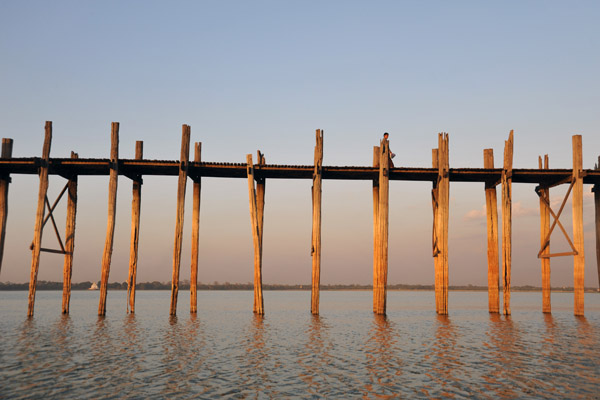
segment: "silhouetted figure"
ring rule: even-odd
[[[389,165],[390,168],[393,168],[394,166],[394,164],[392,160],[395,156],[395,152],[394,154],[388,146],[390,156]],[[383,135],[384,139],[389,140],[389,133],[387,132],[386,131]]]

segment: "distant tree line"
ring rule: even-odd
[[[211,284],[199,282],[197,286],[198,290],[253,290],[253,283],[220,283],[215,281]],[[263,284],[263,290],[311,290],[311,284]],[[372,285],[346,284],[336,284],[332,285],[321,285],[321,290],[372,290]],[[162,282],[154,281],[152,282],[144,282],[136,284],[136,290],[171,290],[171,282]],[[429,291],[434,290],[434,285],[408,284],[393,284],[388,286],[388,290],[422,290]],[[37,282],[37,290],[62,290],[63,286],[63,282],[55,282],[41,280]],[[24,283],[0,282],[0,290],[28,290],[30,284]],[[487,286],[463,285],[465,286],[450,286],[448,290],[467,291],[487,291]],[[87,290],[92,286],[92,282],[86,281],[72,284],[72,290]],[[127,282],[113,282],[108,284],[108,289],[113,290],[127,290]],[[529,285],[523,286],[515,286],[510,289],[513,291],[541,291],[541,288]],[[189,280],[184,280],[179,284],[179,289],[184,290],[189,290],[190,284]],[[573,287],[555,287],[551,291],[562,291],[573,292]],[[596,288],[586,288],[585,292],[597,292]]]

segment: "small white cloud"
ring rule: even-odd
[[[528,216],[539,215],[539,209],[537,208],[530,208],[522,206],[521,202],[514,202],[512,206],[512,215],[516,217],[517,216],[521,217],[522,216]]]
[[[485,219],[486,217],[486,212],[485,205],[484,205],[479,209],[475,209],[471,210],[465,214],[464,219],[465,220],[472,220]]]

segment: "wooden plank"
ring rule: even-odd
[[[511,130],[509,135],[509,139],[505,141],[504,156],[504,161],[502,175],[502,222],[503,226],[502,237],[502,253],[503,251],[502,264],[503,296],[503,312],[506,316],[511,314],[510,307],[511,262],[512,258],[512,176],[513,154],[513,131]]]
[[[448,315],[448,232],[449,210],[449,159],[448,136],[447,132],[438,134],[438,168],[437,201],[436,232],[439,253],[437,256],[438,278],[436,282],[436,312],[441,315]]]
[[[71,292],[71,284],[73,261],[75,236],[77,201],[77,192],[78,180],[77,175],[73,175],[68,181],[67,214],[66,218],[65,239],[65,253],[63,271],[63,286],[62,309],[62,314],[68,314],[69,312]],[[71,151],[71,159],[77,159],[78,155]]]
[[[540,255],[541,261],[542,283],[542,309],[543,313],[551,313],[551,283],[550,258],[550,243],[543,247]],[[544,200],[544,198],[549,200],[549,188],[540,188],[540,198],[539,202],[540,206],[540,237],[541,245],[544,246],[545,239],[550,231],[550,209]],[[543,163],[541,157],[539,157],[539,169],[549,169],[549,159],[547,154],[545,154]]]
[[[128,290],[128,304],[127,308],[128,312],[135,313],[135,302],[136,288],[137,272],[138,254],[140,227],[141,205],[141,190],[143,182],[142,177],[136,176],[132,183],[132,217],[130,243],[130,252],[128,278],[127,282]],[[136,141],[135,154],[135,160],[143,160],[143,141]]]
[[[191,266],[190,289],[190,313],[197,313],[197,289],[198,275],[199,253],[199,237],[201,189],[201,177],[194,178],[193,189],[193,206],[192,229],[192,243]],[[201,142],[195,142],[194,161],[200,163],[201,161]]]
[[[0,177],[0,272],[1,272],[4,248],[6,233],[6,227],[8,212],[8,190],[10,182],[10,174],[2,174]],[[1,159],[12,159],[13,139],[7,138],[2,138]]]
[[[373,292],[373,312],[377,313],[377,297],[375,292],[379,278],[380,241],[379,234],[379,181],[378,176],[372,180],[373,194]],[[379,170],[380,162],[380,146],[373,146],[373,167],[378,168]]]
[[[173,256],[173,265],[170,312],[170,315],[176,315],[177,307],[177,302],[179,286],[179,279],[183,233],[184,219],[184,213],[186,186],[187,180],[187,168],[189,161],[189,149],[191,130],[190,125],[182,125],[182,137],[180,161],[180,169],[178,182],[177,201],[176,219],[174,245]]]
[[[314,153],[314,167],[312,193],[312,245],[311,249],[312,257],[312,277],[311,300],[311,312],[314,316],[319,314],[320,271],[321,269],[321,220],[322,186],[322,172],[323,150],[323,131],[318,129],[316,132],[316,143]]]
[[[438,241],[439,207],[439,191],[438,187],[439,183],[439,174],[433,182],[431,194],[432,200],[433,221],[432,234],[432,253],[434,261],[434,291],[436,307],[436,313],[440,306],[439,286],[441,282],[440,259],[439,255],[440,253]],[[437,148],[432,149],[432,167],[439,171],[439,149]]]
[[[598,282],[598,291],[600,291],[600,184],[595,184],[592,190],[594,193],[595,215],[596,241],[596,258],[597,262]],[[600,170],[600,157],[598,157],[598,162],[595,166],[595,169]]]
[[[107,288],[110,270],[113,247],[116,211],[117,190],[118,178],[118,158],[119,136],[119,122],[113,122],[111,126],[111,168],[109,182],[107,229],[105,244],[102,261],[102,267],[98,316],[106,316],[106,306]]]
[[[386,315],[386,309],[388,261],[388,238],[389,216],[389,165],[390,157],[388,140],[384,138],[380,143],[379,198],[379,214],[378,218],[379,232],[379,253],[377,281],[374,290],[375,313],[379,315]]]
[[[485,188],[486,208],[487,232],[487,250],[488,272],[488,307],[490,313],[499,313],[499,262],[498,239],[498,221],[497,198],[496,186],[486,184]],[[493,149],[484,149],[484,168],[489,169],[494,168],[494,162]]]
[[[573,175],[574,179],[572,203],[573,231],[573,243],[578,254],[574,256],[574,314],[580,316],[584,316],[584,275],[585,265],[584,242],[583,219],[583,197],[582,162],[582,135],[575,135],[572,137],[573,155]]]
[[[262,292],[262,248],[260,240],[260,228],[258,220],[257,201],[256,190],[254,184],[254,166],[252,160],[252,154],[247,154],[247,174],[249,193],[249,204],[253,239],[254,257],[254,303],[253,310],[255,314],[264,315],[264,306]]]
[[[30,275],[28,303],[28,317],[32,317],[34,313],[35,296],[40,257],[40,253],[42,238],[42,233],[45,204],[48,186],[48,163],[51,146],[52,134],[52,121],[46,121],[45,128],[45,136],[42,154],[41,165],[39,169],[39,177],[40,181],[38,195],[38,202],[36,214],[32,254],[31,274]]]

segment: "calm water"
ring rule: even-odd
[[[310,316],[310,292],[264,292],[266,317],[257,317],[251,312],[252,292],[199,292],[199,312],[196,317],[189,314],[189,293],[179,293],[179,317],[168,316],[170,292],[166,291],[137,291],[136,315],[126,315],[125,291],[109,291],[107,318],[97,318],[98,292],[77,291],[73,293],[70,316],[60,315],[61,292],[37,292],[35,318],[26,319],[27,292],[0,292],[0,398],[290,398],[440,398],[600,398],[600,294],[586,294],[586,318],[577,318],[572,315],[573,294],[553,294],[553,316],[541,314],[541,293],[513,293],[511,318],[490,316],[487,311],[487,292],[450,292],[450,316],[446,318],[435,316],[433,292],[388,292],[388,318],[375,317],[371,311],[371,292],[321,292],[321,317]]]

